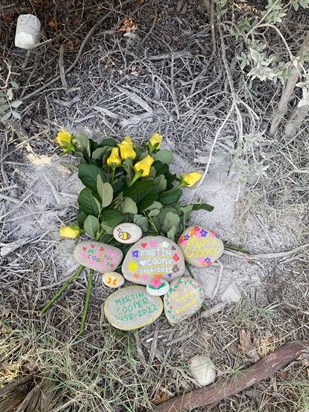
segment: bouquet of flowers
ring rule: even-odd
[[[145,235],[161,235],[177,241],[184,229],[191,212],[200,209],[212,211],[213,207],[207,204],[194,204],[184,205],[179,202],[182,195],[182,188],[186,187],[191,188],[203,177],[199,170],[178,176],[170,172],[170,166],[173,160],[173,151],[161,148],[163,137],[157,132],[152,135],[146,144],[136,145],[128,135],[119,143],[113,138],[104,139],[99,143],[83,134],[72,134],[63,129],[58,134],[56,139],[62,151],[62,155],[70,155],[79,158],[79,164],[64,163],[65,166],[77,172],[79,178],[85,187],[81,191],[78,197],[78,210],[75,224],[60,228],[60,236],[68,238],[76,238],[85,234],[91,239],[120,247],[125,255],[129,245],[117,243],[112,234],[115,227],[123,222],[131,222],[139,226]],[[46,311],[74,279],[78,277],[84,268],[82,264],[73,275],[44,307],[42,313]],[[84,329],[92,284],[92,273],[90,272],[81,331]]]

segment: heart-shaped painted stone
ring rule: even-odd
[[[165,314],[167,318],[170,323],[177,323],[184,319],[188,318],[197,312],[201,307],[203,303],[204,299],[204,291],[201,285],[193,279],[189,278],[182,277],[173,281],[170,286],[170,290],[164,297],[164,308]]]

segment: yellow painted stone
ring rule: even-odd
[[[111,288],[117,288],[121,287],[124,283],[124,277],[120,274],[116,272],[107,272],[103,274],[102,279],[103,284]]]

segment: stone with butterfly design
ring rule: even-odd
[[[119,265],[123,257],[123,254],[121,250],[113,246],[106,244],[98,242],[92,241],[85,241],[77,244],[74,250],[74,257],[77,262],[82,265],[86,267],[97,271],[103,273],[115,270]]]
[[[183,275],[185,270],[184,256],[179,246],[171,240],[162,236],[148,236],[141,239],[129,249],[122,265],[122,272],[125,278],[131,282],[143,285],[147,285],[154,279],[163,279],[169,282]]]
[[[105,272],[102,277],[102,281],[104,285],[114,289],[121,287],[124,283],[124,277],[120,274],[116,272]]]
[[[132,244],[138,241],[142,236],[142,231],[140,227],[133,223],[121,223],[114,228],[113,233],[114,238],[119,242],[125,244]]]

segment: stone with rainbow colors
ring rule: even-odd
[[[141,239],[130,248],[127,253],[122,265],[122,272],[125,278],[130,281],[137,284],[146,285],[150,283],[152,279],[163,279],[169,282],[183,275],[185,268],[184,256],[179,246],[171,240],[162,236],[148,236]]]
[[[193,226],[186,229],[180,237],[178,243],[184,255],[186,262],[193,266],[203,268],[211,265],[221,257],[224,251],[224,246],[222,240],[218,238],[217,234],[213,231],[208,230],[203,228],[199,226]]]

